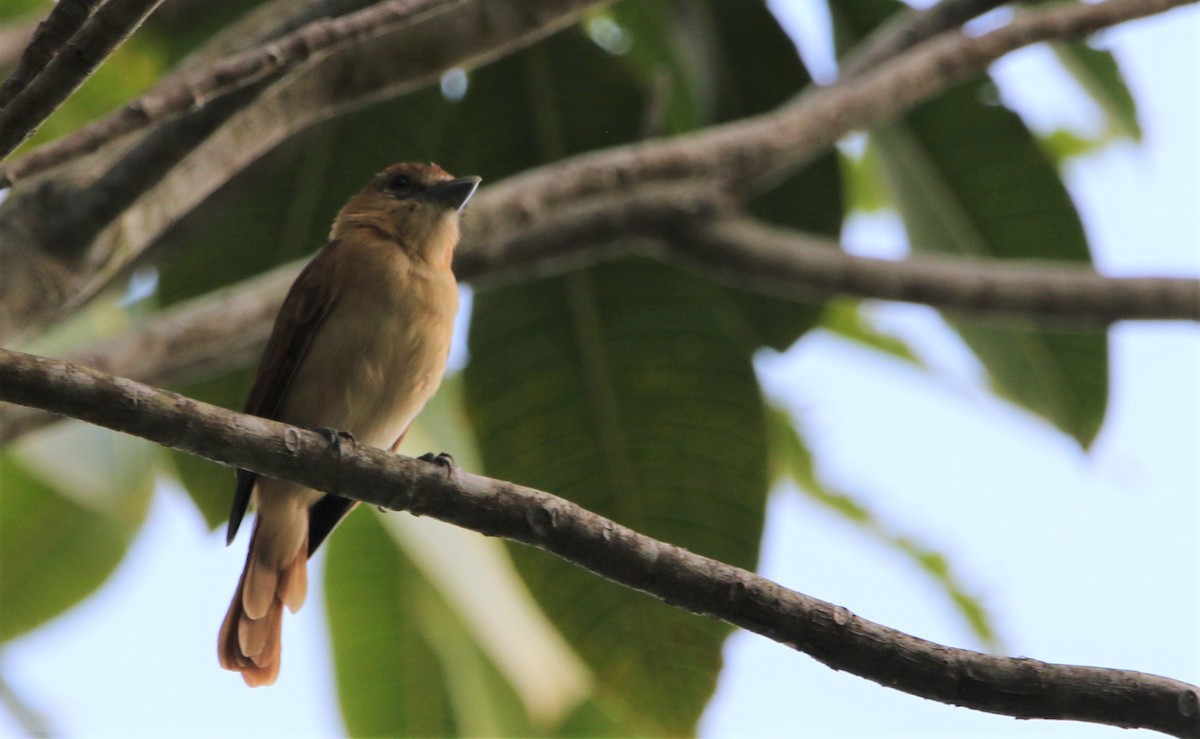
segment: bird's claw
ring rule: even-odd
[[[315,430],[323,435],[326,439],[328,443],[328,449],[340,455],[342,440],[348,441],[352,445],[357,443],[353,434],[348,431],[339,430],[329,427],[317,427]]]
[[[421,461],[430,462],[439,466],[446,470],[448,476],[452,473],[455,467],[454,459],[450,454],[443,452],[436,453],[428,452],[416,458]]]

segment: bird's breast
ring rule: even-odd
[[[327,426],[351,432],[361,442],[388,449],[407,428],[440,384],[451,342],[458,295],[453,275],[445,270],[430,270],[404,259],[367,266],[339,287],[332,310],[323,323],[298,374],[285,407],[292,423],[314,426]]]

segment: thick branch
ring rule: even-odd
[[[0,109],[0,158],[6,156],[36,131],[41,124],[142,22],[162,0],[108,0],[86,19],[66,44],[49,60],[44,69],[14,94],[11,100]],[[69,28],[76,20],[72,17],[61,21],[57,26]],[[52,38],[46,44],[59,42]]]
[[[698,614],[717,618],[795,648],[828,665],[922,697],[980,710],[1023,718],[1055,718],[1152,729],[1181,737],[1200,737],[1200,688],[1172,679],[1130,671],[1051,664],[1029,659],[1004,658],[935,644],[859,618],[843,608],[791,591],[759,576],[645,536],[545,492],[392,454],[370,447],[349,444],[332,448],[323,434],[224,410],[131,381],[57,361],[0,349],[0,398],[68,415],[225,463],[400,511],[429,516],[461,527],[539,547],[608,579]]]

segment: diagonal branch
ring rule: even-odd
[[[935,644],[857,617],[848,610],[785,588],[762,577],[645,536],[551,494],[455,469],[448,473],[440,466],[355,444],[331,447],[323,434],[225,410],[137,383],[55,360],[0,349],[0,399],[36,406],[135,435],[217,461],[400,511],[428,516],[491,536],[499,536],[543,549],[601,576],[692,612],[717,618],[797,649],[827,665],[924,698],[1015,717],[1077,720],[1130,728],[1148,728],[1180,737],[1200,736],[1200,688],[1172,679],[1132,671],[1053,664],[1022,658],[1004,658]]]
[[[90,76],[95,69],[137,28],[162,0],[108,0],[85,20],[68,42],[46,64],[45,68],[16,93],[0,110],[0,158],[5,157],[36,131],[43,121]],[[60,25],[70,25],[67,20]]]
[[[38,24],[24,50],[17,59],[13,70],[0,88],[0,109],[6,107],[16,95],[25,89],[31,81],[67,43],[88,18],[99,0],[59,0],[51,9],[46,19]]]

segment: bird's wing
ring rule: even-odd
[[[318,265],[333,251],[333,243],[318,254],[299,275],[287,295],[277,317],[246,404],[244,412],[267,419],[276,420],[299,368],[302,364],[323,321],[329,314],[335,301],[328,270]],[[227,543],[232,541],[247,510],[256,478],[256,473],[238,469],[235,495],[227,531]]]

